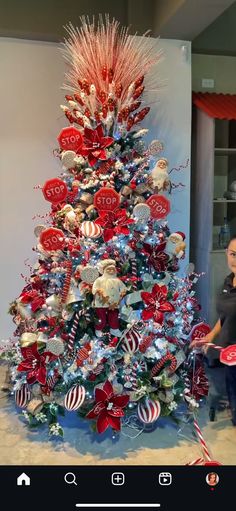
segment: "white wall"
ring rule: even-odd
[[[35,213],[44,214],[49,210],[40,190],[32,190],[35,185],[44,183],[46,179],[56,176],[60,173],[60,165],[51,153],[57,146],[56,138],[61,128],[67,124],[59,107],[63,100],[64,95],[60,88],[63,82],[64,64],[60,50],[56,44],[1,38],[0,43],[1,78],[0,85],[0,110],[1,114],[0,135],[0,220],[1,260],[0,271],[1,293],[0,338],[7,339],[12,333],[15,327],[7,312],[9,303],[18,296],[24,284],[20,274],[29,274],[23,262],[28,258],[34,262],[34,255],[32,248],[35,243],[33,232],[34,225],[44,222],[40,220],[31,221]],[[160,92],[159,102],[153,105],[153,113],[148,117],[149,139],[159,138],[165,143],[165,155],[169,160],[171,168],[183,164],[190,157],[191,81],[190,43],[170,40],[161,40],[156,46],[165,50],[165,58],[159,66],[159,72],[162,78],[167,79],[167,86]],[[183,191],[177,191],[173,194],[172,207],[169,223],[172,230],[180,230],[186,232],[188,245],[190,184],[190,166],[185,171],[171,174],[175,181],[180,181],[186,186]],[[181,48],[184,43],[187,49],[187,60]],[[188,263],[188,253],[184,265]]]

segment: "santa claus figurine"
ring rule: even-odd
[[[185,234],[179,231],[177,232],[171,233],[171,234],[167,239],[167,241],[165,249],[165,253],[169,255],[171,259],[174,255],[175,256],[179,259],[184,255],[184,251],[186,247],[186,245],[184,241],[185,239]]]
[[[105,259],[98,263],[98,269],[102,276],[97,278],[93,284],[92,291],[94,298],[94,305],[98,319],[95,331],[97,336],[101,338],[103,329],[107,324],[110,328],[110,333],[117,337],[121,337],[121,332],[119,329],[119,322],[118,318],[119,310],[119,303],[125,295],[127,291],[127,289],[123,282],[117,277],[116,262],[111,259]]]
[[[167,190],[170,185],[170,181],[168,173],[168,161],[166,158],[162,158],[157,161],[155,166],[152,171],[151,174],[149,182],[152,187],[155,191],[159,192],[160,191]]]

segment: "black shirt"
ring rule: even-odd
[[[219,316],[221,323],[221,330],[219,335],[215,342],[221,346],[225,347],[232,344],[236,344],[236,287],[233,287],[233,282],[234,274],[232,273],[225,278],[224,284],[217,298],[216,305],[217,312]]]

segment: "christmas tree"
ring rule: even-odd
[[[16,327],[14,342],[7,345],[2,355],[10,364],[10,388],[15,397],[17,407],[24,409],[23,414],[31,426],[48,422],[50,435],[63,435],[59,416],[67,411],[74,411],[96,427],[97,433],[102,433],[109,427],[118,432],[132,413],[143,428],[157,422],[160,415],[174,417],[179,403],[184,403],[194,409],[198,406],[197,400],[208,391],[202,366],[198,366],[198,380],[191,377],[191,369],[186,368],[185,353],[193,326],[195,310],[200,310],[192,290],[194,274],[189,269],[183,278],[178,276],[179,262],[185,255],[185,235],[182,231],[171,232],[166,219],[169,212],[172,187],[167,160],[163,154],[163,144],[155,139],[147,146],[143,140],[148,131],[140,126],[150,109],[146,102],[149,94],[159,87],[150,70],[161,59],[150,39],[145,36],[137,38],[108,18],[96,24],[83,18],[80,29],[68,28],[68,38],[63,48],[68,64],[66,79],[66,105],[61,107],[69,123],[59,134],[56,154],[62,165],[62,174],[49,180],[42,186],[43,197],[52,204],[47,223],[35,227],[37,261],[21,294],[9,307]]]

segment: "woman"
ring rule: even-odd
[[[194,347],[204,345],[203,349],[206,354],[209,347],[208,344],[214,342],[218,345],[225,347],[236,343],[236,235],[231,238],[228,244],[226,251],[228,267],[232,271],[226,278],[222,289],[217,298],[216,307],[219,318],[214,327],[202,340],[196,340],[191,343],[190,347]],[[231,366],[225,365],[226,388],[230,407],[232,415],[232,420],[233,426],[236,426],[236,365]],[[215,341],[215,337],[218,337],[216,343]]]

